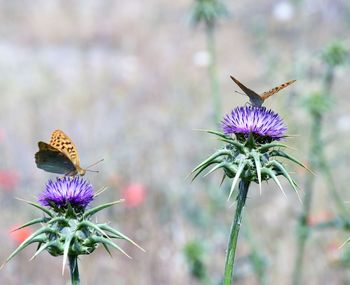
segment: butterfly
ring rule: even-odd
[[[82,176],[86,173],[87,169],[82,168],[80,165],[80,161],[76,147],[72,140],[61,130],[56,130],[51,134],[51,138],[49,144],[41,141],[38,142],[39,151],[35,155],[35,160],[37,167],[46,171],[49,172],[67,175],[70,176],[74,176],[78,174]]]
[[[230,76],[231,78],[241,89],[249,98],[252,106],[261,107],[265,100],[274,94],[285,88],[296,81],[297,80],[291,80],[271,89],[271,90],[264,92],[260,95],[248,88],[235,78],[232,76]]]

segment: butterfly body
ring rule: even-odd
[[[249,97],[251,105],[257,107],[261,107],[265,100],[276,93],[285,88],[296,81],[297,80],[291,80],[271,89],[271,90],[264,92],[260,95],[255,92],[244,85],[242,83],[232,76],[230,76],[233,81],[238,85],[245,94]]]
[[[38,142],[39,151],[35,155],[35,160],[37,167],[46,171],[54,173],[67,175],[70,176],[74,176],[78,174],[82,176],[86,173],[86,169],[80,168],[80,162],[76,147],[70,138],[60,130],[55,130],[52,134],[49,144],[42,141]]]

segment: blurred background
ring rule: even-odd
[[[321,118],[323,152],[333,179],[331,183],[325,172],[315,170],[312,201],[307,223],[312,230],[306,243],[303,270],[303,284],[350,284],[350,252],[340,246],[350,235],[345,226],[327,223],[338,219],[339,210],[328,187],[334,185],[341,201],[350,201],[348,168],[350,156],[349,71],[347,51],[350,43],[350,2],[343,0],[297,0],[229,1],[221,3],[211,16],[210,0],[147,1],[97,0],[63,1],[54,0],[24,1],[10,1],[0,0],[0,188],[1,238],[0,257],[2,262],[35,227],[11,235],[10,230],[38,216],[39,212],[14,197],[35,201],[48,179],[56,176],[36,168],[34,157],[39,139],[48,143],[52,130],[61,129],[70,136],[77,146],[83,167],[104,158],[104,162],[95,167],[99,172],[85,175],[97,190],[105,186],[110,189],[96,199],[95,204],[125,198],[126,202],[97,215],[100,222],[109,222],[147,250],[146,254],[125,243],[119,243],[134,259],[130,260],[116,251],[111,259],[101,246],[92,255],[80,257],[81,284],[220,284],[224,266],[226,245],[234,210],[227,198],[227,184],[219,188],[221,172],[192,182],[185,178],[195,166],[222,145],[212,137],[195,129],[217,129],[221,117],[235,107],[247,103],[247,98],[233,91],[239,90],[229,78],[231,74],[259,93],[292,79],[298,81],[267,100],[265,106],[278,112],[284,119],[292,136],[287,143],[296,149],[289,151],[309,166],[310,149],[315,142],[310,134],[315,114]],[[261,197],[256,184],[250,190],[237,251],[236,284],[291,284],[298,244],[298,218],[304,207],[286,182],[287,200],[272,182],[264,183]],[[29,262],[36,249],[34,245],[22,251],[0,271],[0,284],[69,284],[68,272],[61,276],[62,257],[55,258],[45,253]],[[288,165],[303,191],[309,174],[294,165]]]

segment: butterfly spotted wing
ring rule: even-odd
[[[235,78],[232,76],[230,76],[231,78],[241,89],[249,98],[252,106],[261,107],[265,100],[274,94],[285,88],[296,81],[297,80],[292,80],[282,84],[270,90],[259,95],[254,91],[248,88]]]
[[[297,80],[291,80],[289,81],[284,83],[276,87],[275,87],[268,91],[263,93],[260,95],[263,100],[265,100],[274,94],[285,88],[296,81]]]
[[[38,142],[39,150],[35,155],[35,160],[38,168],[45,170],[45,171],[73,176],[77,174],[84,175],[86,170],[80,167],[80,163],[78,153],[75,145],[69,137],[60,130],[56,130],[51,134],[51,139],[49,144],[42,142]]]

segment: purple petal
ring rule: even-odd
[[[51,206],[53,204],[59,208],[66,207],[69,203],[73,208],[78,207],[85,208],[93,199],[93,189],[92,185],[85,180],[77,176],[73,178],[70,177],[56,178],[56,181],[49,180],[47,184],[44,191],[40,194],[38,200],[41,205],[46,206]]]
[[[268,137],[273,140],[277,140],[281,139],[284,135],[287,129],[279,115],[271,110],[268,110],[264,107],[244,106],[246,107],[238,107],[233,109],[231,113],[226,115],[221,123],[222,128],[225,134],[229,135],[232,134],[242,134],[247,137],[249,134],[251,132],[256,135],[263,137]]]

